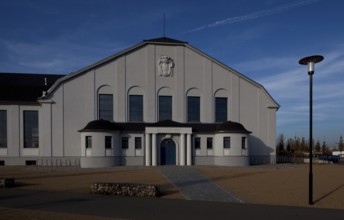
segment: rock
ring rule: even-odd
[[[158,197],[159,195],[159,191],[157,186],[153,185],[136,184],[124,183],[94,183],[90,185],[90,193],[96,194],[115,195],[134,197]]]

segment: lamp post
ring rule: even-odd
[[[309,205],[313,205],[313,182],[312,159],[313,155],[312,151],[313,143],[313,132],[312,117],[313,113],[312,109],[313,101],[312,99],[313,87],[312,77],[314,73],[314,64],[320,62],[324,59],[324,57],[320,55],[315,55],[313,56],[305,57],[300,60],[299,59],[299,64],[304,65],[308,65],[308,73],[310,77],[310,89],[309,98],[310,102],[309,111],[310,111],[309,116]]]

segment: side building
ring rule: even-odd
[[[186,42],[163,37],[144,41],[128,49],[68,75],[17,74],[0,73],[0,165],[26,165],[100,167],[135,165],[142,166],[171,165],[201,165],[246,166],[253,164],[272,163],[275,156],[276,114],[279,106],[263,86],[191,46]]]

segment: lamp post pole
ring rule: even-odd
[[[304,65],[308,65],[308,72],[310,79],[310,83],[309,88],[310,86],[309,95],[309,105],[310,103],[309,110],[309,205],[313,205],[313,171],[312,167],[313,161],[313,155],[312,151],[313,145],[313,108],[312,110],[313,102],[313,80],[314,68],[314,64],[320,62],[324,59],[324,57],[320,55],[315,55],[313,56],[305,57],[300,60],[298,64]]]

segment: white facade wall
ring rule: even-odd
[[[91,67],[65,77],[54,85],[46,98],[40,102],[40,106],[21,106],[11,105],[0,106],[0,109],[6,109],[8,116],[8,149],[0,151],[0,157],[6,156],[11,157],[33,156],[40,157],[81,157],[83,163],[87,166],[87,155],[82,147],[84,138],[87,133],[78,133],[88,122],[98,119],[98,94],[113,94],[113,121],[118,122],[128,122],[128,98],[130,94],[139,94],[144,96],[144,122],[158,122],[158,95],[171,95],[173,99],[173,121],[187,123],[187,96],[200,96],[201,113],[200,118],[201,123],[214,123],[215,117],[215,97],[228,97],[228,120],[241,123],[248,130],[253,133],[247,137],[250,155],[275,155],[275,145],[276,111],[279,106],[260,85],[248,79],[213,59],[191,47],[183,45],[163,45],[147,43]],[[234,156],[242,156],[242,150],[235,147],[241,146],[241,134],[230,134],[232,138],[234,147],[228,150],[222,148],[223,134],[199,134],[202,142],[200,150],[192,150],[197,161],[218,161],[219,165],[226,164],[215,157]],[[39,111],[40,136],[38,149],[23,149],[23,126],[22,111],[33,109]],[[126,156],[126,162],[121,161],[121,164],[144,164],[144,148],[138,150],[131,148],[121,152],[112,152],[113,156]],[[158,72],[158,62],[161,56],[169,56],[174,61],[173,76],[168,77],[160,76]],[[134,146],[133,142],[135,136],[141,136],[143,144],[146,143],[144,133],[140,134],[113,134],[118,147],[120,147],[120,135],[129,135],[130,146]],[[90,156],[98,157],[107,157],[100,145],[98,150],[92,148]],[[206,149],[206,137],[214,135],[214,149],[210,150]],[[93,134],[98,143],[103,138],[105,134]],[[173,139],[176,143],[180,142],[180,135],[173,134]],[[177,164],[180,160],[179,144],[177,144]],[[157,142],[158,145],[164,137],[158,135]],[[118,163],[110,160],[106,164]],[[100,160],[97,166],[102,166],[101,158]]]

